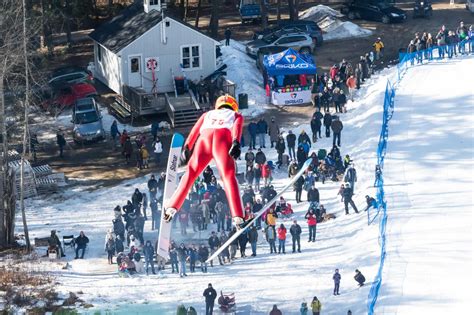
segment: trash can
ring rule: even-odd
[[[248,107],[248,95],[246,93],[242,93],[238,95],[239,110],[240,109],[247,109]]]
[[[176,90],[178,95],[181,95],[185,93],[186,92],[185,85],[185,81],[184,77],[176,77],[174,78],[175,82]]]

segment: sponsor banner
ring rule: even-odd
[[[309,90],[302,90],[304,91],[284,92],[280,93],[273,91],[272,92],[272,104],[277,105],[297,105],[301,104],[310,103],[311,101],[311,91]]]

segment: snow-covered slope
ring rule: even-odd
[[[104,237],[113,217],[113,207],[118,204],[123,205],[136,186],[146,191],[146,178],[139,178],[111,188],[87,187],[77,187],[46,200],[35,199],[27,201],[27,210],[32,238],[48,236],[50,229],[58,229],[62,235],[75,234],[82,230],[90,237],[91,241],[85,260],[72,260],[70,270],[61,270],[61,264],[43,263],[43,267],[53,271],[59,282],[58,289],[63,292],[82,291],[81,298],[94,305],[94,310],[112,310],[116,313],[127,314],[149,313],[172,314],[180,302],[196,307],[200,313],[205,312],[202,293],[210,281],[218,291],[235,292],[239,314],[268,314],[273,304],[277,304],[284,314],[297,314],[302,300],[309,302],[315,294],[322,301],[324,314],[340,314],[350,309],[356,314],[364,313],[370,284],[378,268],[378,227],[374,225],[368,227],[366,213],[345,215],[337,193],[340,183],[317,184],[321,195],[321,200],[329,212],[336,215],[337,219],[318,225],[316,243],[306,243],[307,227],[303,218],[309,204],[303,203],[296,206],[293,191],[284,195],[294,207],[297,218],[303,229],[302,254],[288,254],[291,240],[287,239],[287,255],[271,255],[262,234],[259,235],[258,257],[254,258],[239,259],[229,266],[211,268],[208,274],[197,273],[183,279],[166,271],[164,278],[142,275],[132,279],[118,278],[115,266],[108,266],[104,250]],[[372,186],[378,136],[380,128],[382,103],[386,79],[397,74],[390,68],[373,77],[360,91],[360,101],[348,104],[348,113],[340,116],[345,126],[342,135],[342,154],[350,153],[358,172],[355,201],[359,208],[363,208],[365,194],[374,194]],[[342,276],[341,296],[332,296],[332,275],[335,268],[339,268]],[[359,289],[352,278],[357,267],[365,274],[369,284]],[[303,128],[310,133],[309,125],[296,122],[281,122],[297,133]],[[275,172],[274,186],[277,190],[285,184],[286,171]],[[331,147],[331,139],[323,138],[313,145],[312,150]],[[156,240],[156,234],[150,231],[150,220],[145,225],[145,239]],[[266,155],[275,161],[276,155],[273,150],[265,149]],[[196,234],[195,238],[206,238],[208,233]],[[243,161],[239,161],[240,169],[244,169]],[[69,250],[67,259],[71,259],[73,254]],[[292,222],[280,221],[289,226]],[[209,231],[216,228],[212,225]]]
[[[409,69],[398,88],[395,103],[395,113],[391,121],[387,155],[385,161],[385,177],[388,218],[387,233],[387,257],[384,268],[382,285],[375,311],[380,314],[467,314],[472,305],[472,219],[474,188],[474,116],[473,112],[474,90],[471,78],[474,67],[474,57],[465,57]]]

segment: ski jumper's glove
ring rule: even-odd
[[[177,211],[175,208],[167,208],[165,211],[164,218],[163,218],[165,222],[170,223]]]
[[[185,145],[185,146],[182,152],[180,159],[180,164],[184,166],[185,165],[188,163],[191,156],[191,151],[188,146],[189,145]]]
[[[240,145],[239,141],[235,140],[234,140],[231,147],[229,151],[229,155],[236,160],[237,159],[240,157],[241,151]]]

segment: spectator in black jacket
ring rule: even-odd
[[[320,101],[326,112],[330,110],[330,104],[332,100],[331,93],[326,86],[320,96]]]
[[[157,192],[158,186],[158,181],[156,180],[154,175],[151,175],[150,179],[147,184],[150,196],[150,201],[156,199]]]
[[[343,127],[343,125],[338,116],[336,116],[334,120],[331,123],[331,128],[333,132],[333,147],[336,143],[336,139],[337,141],[337,145],[340,146],[341,140],[341,134]]]
[[[141,205],[143,198],[142,193],[138,190],[140,189],[136,188],[133,194],[131,199],[132,201],[133,206],[135,210],[135,211],[139,212],[141,207]]]
[[[62,132],[60,131],[59,131],[56,136],[57,137],[57,141],[56,141],[59,148],[59,157],[63,158],[63,151],[66,144],[66,141],[64,136]]]
[[[309,137],[305,131],[306,130],[302,130],[299,136],[298,137],[298,145],[306,142],[311,145],[311,142]]]
[[[255,156],[255,162],[261,166],[265,164],[266,160],[266,156],[265,155],[259,147]]]
[[[277,141],[275,145],[275,148],[278,154],[278,161],[277,163],[279,169],[282,166],[283,162],[283,155],[285,151],[286,147],[285,146],[285,142],[282,135],[280,134]]]
[[[324,112],[326,113],[325,114],[323,118],[323,123],[325,127],[325,134],[327,138],[330,137],[330,129],[332,121],[332,116],[329,112],[329,110],[328,110]]]
[[[321,138],[321,126],[322,128],[321,120],[317,118],[318,117],[313,115],[312,120],[311,118],[310,124],[312,132],[312,139],[313,143],[316,143],[318,137],[318,133],[320,138]]]
[[[143,251],[145,262],[145,267],[146,273],[148,276],[149,271],[149,267],[151,264],[151,269],[153,274],[157,274],[155,273],[154,262],[154,252],[155,254],[154,248],[151,243],[151,241],[147,240],[145,245],[143,249]]]
[[[296,143],[296,135],[291,131],[293,130],[289,130],[288,134],[286,137],[289,154],[290,159],[296,159],[295,149]]]
[[[298,146],[297,155],[298,169],[302,169],[301,168],[306,160],[307,158],[307,154],[304,149],[302,145],[300,145]]]
[[[207,273],[207,264],[206,262],[209,256],[209,251],[205,245],[201,245],[198,251],[199,260],[200,262],[201,270],[203,273]]]
[[[209,282],[208,287],[203,293],[204,298],[205,296],[206,308],[206,315],[212,315],[213,313],[213,309],[215,300],[217,296],[217,293],[214,288],[213,289],[211,282],[210,284]]]
[[[294,219],[293,224],[290,228],[290,233],[292,237],[292,252],[295,253],[296,246],[295,246],[297,243],[297,249],[298,253],[301,253],[300,242],[300,238],[302,231],[301,227],[297,224],[297,220],[295,220]]]
[[[208,240],[209,248],[210,246],[211,255],[219,248],[220,244],[220,240],[219,238],[213,230]],[[220,254],[218,257],[220,265],[223,265],[222,260]],[[213,266],[213,261],[211,260],[210,264],[212,268]]]
[[[78,259],[79,257],[79,250],[82,250],[81,257],[79,258],[83,259],[84,257],[85,250],[89,241],[88,237],[86,236],[85,235],[83,231],[81,231],[79,237],[78,236],[75,240],[76,248],[76,254],[75,259]]]
[[[308,202],[313,203],[318,203],[319,205],[320,197],[319,190],[316,188],[314,184],[313,184],[311,188],[308,190],[307,194],[307,198]]]
[[[255,257],[256,255],[257,246],[258,236],[258,231],[256,226],[254,225],[252,225],[248,232],[248,240],[251,245],[252,252],[251,256]],[[255,206],[254,207],[255,209]]]
[[[357,269],[355,271],[356,273],[354,277],[354,278],[358,283],[360,287],[364,285],[365,280],[366,280],[363,274]]]
[[[351,187],[349,183],[345,183],[345,187],[343,191],[343,195],[345,210],[346,215],[349,214],[348,205],[349,205],[349,203],[356,213],[359,213],[355,204],[353,200],[352,199],[353,192]]]
[[[304,183],[304,179],[301,175],[296,182],[295,181],[294,187],[296,194],[296,202],[298,203],[302,202],[301,197]]]

